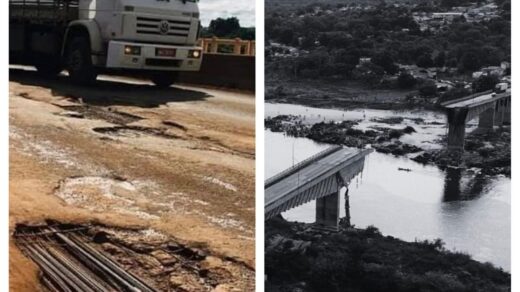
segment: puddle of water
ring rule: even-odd
[[[68,178],[61,182],[59,187],[54,194],[63,200],[68,204],[84,208],[93,211],[105,211],[112,210],[118,213],[123,214],[132,215],[144,219],[159,219],[159,216],[150,213],[144,210],[138,202],[142,200],[144,195],[149,193],[154,188],[154,184],[138,181],[126,181],[118,178],[94,176]],[[165,208],[169,211],[174,211],[169,208]]]
[[[204,178],[203,176],[203,180],[220,186],[226,189],[231,191],[236,192],[238,191],[237,187],[229,183],[224,182],[216,178],[212,177],[205,176]]]

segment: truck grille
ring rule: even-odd
[[[191,25],[191,21],[170,20],[158,19],[154,18],[142,17],[137,17],[137,21],[136,24],[137,28],[136,30],[138,34],[161,35],[177,36],[184,37],[188,37]]]

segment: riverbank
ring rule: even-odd
[[[441,241],[407,242],[388,236],[381,235],[375,226],[365,229],[343,228],[337,233],[314,232],[309,224],[285,222],[282,218],[266,222],[266,272],[267,278],[266,287],[270,291],[413,291],[510,291],[510,274],[487,263],[482,263],[472,260],[470,256],[445,250]]]
[[[436,109],[436,98],[430,99],[416,98],[417,93],[417,89],[374,88],[355,81],[334,81],[312,80],[290,80],[269,78],[266,82],[266,90],[265,99],[269,102],[283,103],[304,105],[313,107],[350,109],[361,108],[390,110],[413,109],[421,108],[431,110]]]

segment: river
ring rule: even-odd
[[[353,179],[349,188],[351,221],[356,227],[364,228],[370,225],[377,227],[384,235],[390,235],[408,241],[440,238],[445,242],[447,249],[470,254],[476,261],[489,262],[506,270],[510,271],[511,189],[511,179],[503,176],[482,177],[477,169],[462,171],[454,169],[444,171],[435,166],[425,166],[415,162],[406,157],[396,157],[388,154],[374,153],[367,158],[363,173]],[[432,149],[444,147],[440,139],[446,133],[444,116],[440,113],[425,111],[348,110],[348,111],[312,108],[298,105],[280,104],[266,104],[266,117],[282,114],[301,115],[308,124],[320,121],[360,120],[358,128],[365,129],[374,126],[403,128],[406,124],[412,126],[418,131],[411,135],[405,135],[400,139],[404,142]],[[265,130],[266,151],[265,176],[267,178],[330,146],[325,144],[320,144],[305,138],[296,138]],[[315,220],[315,202],[311,202],[281,214],[286,220],[311,223]],[[375,122],[373,118],[386,118],[395,116],[406,117],[402,124],[390,125]],[[474,121],[468,127],[469,132],[476,126]],[[342,216],[346,213],[342,209]]]

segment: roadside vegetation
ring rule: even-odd
[[[239,38],[243,40],[255,40],[255,27],[242,27],[237,17],[231,17],[229,18],[218,18],[211,21],[208,27],[203,27],[201,33],[201,37],[208,38],[208,37],[231,38]]]

